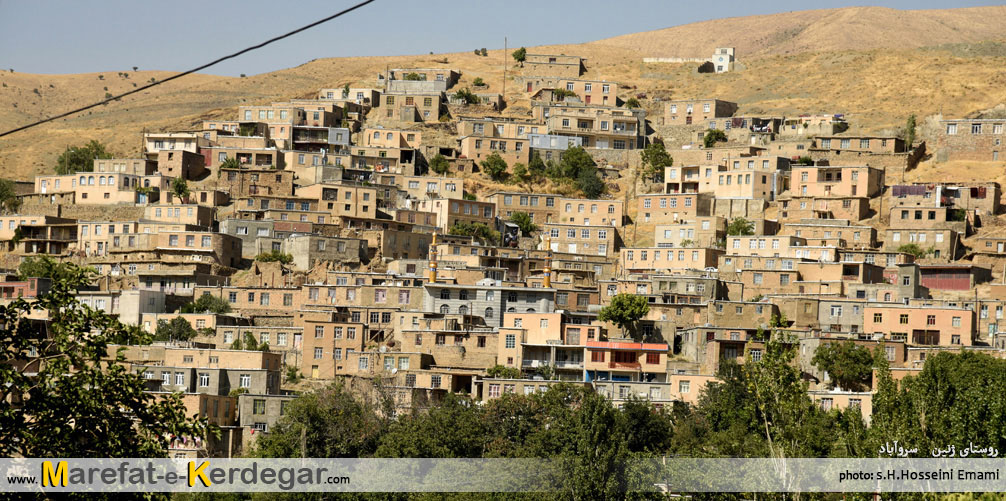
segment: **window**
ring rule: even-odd
[[[936,325],[936,322],[935,315],[927,315],[927,325]]]
[[[369,366],[369,358],[366,356],[360,356],[359,360],[358,365],[359,370],[367,370]]]
[[[955,327],[960,327],[961,325],[961,317],[955,316],[953,317],[952,318],[952,326]]]
[[[505,338],[505,348],[508,349],[514,349],[515,347],[515,335],[513,334],[507,334]]]
[[[202,387],[208,387],[210,382],[210,378],[208,373],[199,373],[199,386]]]
[[[646,356],[646,363],[649,364],[659,364],[660,360],[660,354],[658,353],[647,353]]]
[[[239,388],[250,388],[251,382],[251,378],[250,374],[241,374],[239,377]]]
[[[683,381],[679,381],[678,389],[679,393],[684,394],[686,394],[690,392],[690,381],[686,380],[681,380]]]

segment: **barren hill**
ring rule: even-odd
[[[879,7],[856,7],[802,11],[765,15],[719,19],[615,37],[592,43],[634,49],[649,57],[707,57],[714,47],[735,47],[742,57],[788,54],[813,51],[864,50],[882,48],[908,49],[947,43],[974,42],[1004,37],[1003,25],[1006,20],[1006,6],[934,10],[901,10]]]
[[[739,102],[743,114],[846,113],[855,132],[880,131],[901,126],[908,114],[961,116],[1006,102],[1006,74],[998,70],[1006,65],[1006,44],[988,40],[1006,36],[998,27],[1006,20],[1006,6],[968,9],[909,11],[873,8],[853,8],[799,12],[706,22],[576,45],[529,47],[529,51],[574,54],[587,57],[587,77],[619,81],[625,90],[622,96],[646,94],[642,102],[656,124],[661,120],[661,103],[654,98],[718,97]],[[378,73],[389,67],[448,65],[463,70],[460,87],[469,86],[476,77],[484,78],[492,91],[501,91],[506,64],[508,113],[522,113],[528,102],[511,79],[518,70],[504,50],[491,50],[486,58],[468,52],[434,55],[357,58],[320,59],[291,68],[245,78],[193,75],[73,117],[0,139],[0,176],[26,179],[38,173],[51,172],[57,156],[67,147],[95,139],[105,142],[113,153],[123,156],[139,155],[141,131],[199,128],[202,119],[233,116],[237,106],[311,96],[320,87],[373,86]],[[165,78],[167,72],[134,72],[127,70],[73,75],[39,75],[0,71],[0,128],[10,128],[102,99],[106,92],[116,94],[154,78]],[[727,74],[697,74],[693,65],[642,64],[642,56],[706,56],[717,46],[735,46],[745,69]]]

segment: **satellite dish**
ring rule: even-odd
[[[397,368],[392,368],[391,373],[393,374],[397,374],[398,370]]]

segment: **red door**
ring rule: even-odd
[[[533,83],[529,82],[527,84],[527,92],[531,92],[532,90],[532,84]]]
[[[591,97],[590,95],[586,95],[585,98],[585,104],[590,104],[591,102]]]

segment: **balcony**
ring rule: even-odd
[[[523,359],[522,362],[522,367],[527,368],[536,368],[548,365],[548,359]]]
[[[621,362],[611,361],[608,365],[609,369],[626,370],[632,370],[641,371],[641,364],[638,362]]]
[[[557,361],[554,367],[561,369],[583,369],[584,365],[583,361]]]

